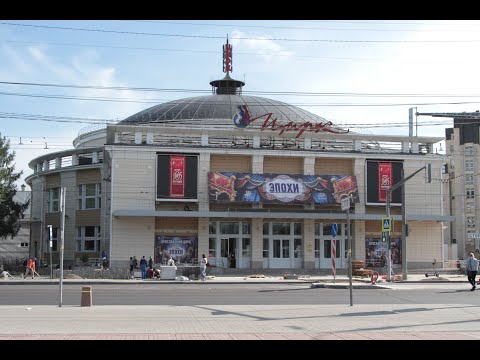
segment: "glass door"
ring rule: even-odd
[[[272,252],[270,264],[270,268],[291,268],[290,255],[290,239],[285,239],[273,238],[272,241]]]
[[[228,237],[230,238],[221,238],[221,258],[226,268],[237,268],[237,262],[236,241],[237,239],[233,237]]]

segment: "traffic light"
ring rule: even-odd
[[[386,242],[387,240],[387,232],[382,231],[382,235],[381,240],[382,242]]]
[[[431,164],[426,164],[426,183],[431,183]]]

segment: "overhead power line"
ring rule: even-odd
[[[353,28],[341,28],[337,27],[333,28],[317,27],[292,26],[254,25],[250,25],[238,23],[232,24],[205,23],[199,22],[187,22],[171,21],[149,20],[122,20],[125,21],[143,23],[150,23],[168,25],[170,24],[175,25],[189,25],[196,26],[242,28],[256,28],[269,29],[292,30],[309,30],[332,31],[356,31],[379,32],[439,32],[443,31],[448,32],[472,32],[472,29],[444,29],[446,30],[438,29],[389,29],[381,28],[383,29]],[[351,22],[346,23],[369,24],[371,23]],[[404,25],[402,22],[395,25]],[[409,23],[411,24],[420,25],[419,23]],[[376,24],[385,24],[380,22]],[[450,24],[442,24],[446,26]],[[335,23],[341,23],[340,21]]]
[[[340,96],[363,97],[480,97],[480,94],[450,94],[428,93],[371,93],[349,92],[314,92],[292,91],[276,91],[248,90],[242,90],[243,94],[247,93],[263,95],[283,95],[306,96]],[[44,87],[72,88],[81,89],[114,90],[120,90],[158,92],[177,92],[206,93],[210,94],[211,90],[204,89],[164,88],[140,87],[118,86],[83,85],[63,84],[42,83],[22,82],[0,81],[0,84],[9,85],[35,86]]]
[[[271,41],[307,42],[345,43],[396,43],[476,43],[480,41],[475,39],[471,40],[349,40],[327,39],[310,39],[288,38],[256,37],[249,37],[231,36],[231,40],[248,40]],[[7,22],[0,22],[1,26],[2,25],[40,28],[77,31],[92,32],[109,33],[127,35],[135,35],[158,36],[167,37],[188,38],[192,38],[196,39],[200,38],[207,39],[224,39],[224,36],[202,35],[169,34],[165,33],[136,32],[130,31],[109,30],[68,27],[14,23]]]
[[[480,101],[459,101],[455,102],[426,102],[418,103],[420,102],[397,103],[311,103],[305,104],[285,103],[283,106],[314,107],[383,107],[406,106],[415,107],[413,106],[450,105],[475,104],[480,104]],[[0,95],[9,96],[14,96],[38,98],[43,98],[69,100],[88,101],[113,102],[126,103],[136,103],[159,104],[159,101],[154,99],[128,99],[118,98],[96,97],[91,97],[73,96],[53,94],[47,95],[39,94],[17,93],[0,92]],[[272,104],[268,102],[263,103],[251,104],[248,107],[262,107]],[[175,100],[167,102],[173,105],[175,104]],[[185,103],[179,100],[178,104]],[[282,106],[281,104],[275,104],[275,106]]]

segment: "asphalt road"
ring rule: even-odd
[[[193,284],[189,283],[181,284],[170,284],[92,285],[92,296],[94,305],[170,305],[181,306],[204,305],[283,305],[287,304],[310,305],[350,304],[349,289],[323,288],[311,288],[309,284],[217,284],[209,283]],[[477,305],[480,301],[480,295],[478,291],[471,292],[468,284],[400,284],[387,288],[353,289],[353,304],[470,304]],[[0,287],[0,305],[57,305],[59,301],[60,290],[58,285],[5,285]],[[62,305],[80,305],[82,285],[63,285]]]

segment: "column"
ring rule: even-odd
[[[303,249],[304,247],[303,255],[304,253],[304,269],[314,269],[315,267],[315,235],[314,233],[315,229],[315,219],[304,219],[303,240],[304,244]]]
[[[210,154],[206,153],[200,153],[199,159],[198,180],[198,197],[199,211],[209,211],[208,183],[208,173],[210,170]]]
[[[252,256],[251,265],[252,269],[259,269],[263,268],[263,219],[259,218],[253,218],[252,221]]]

